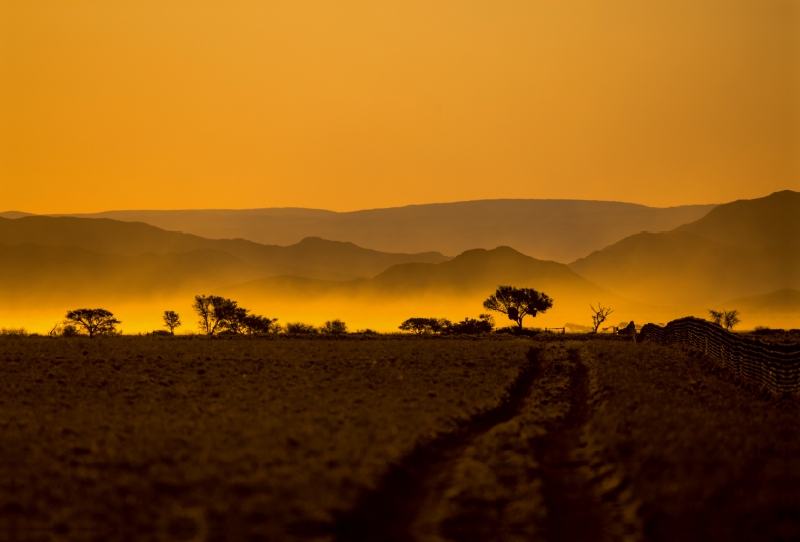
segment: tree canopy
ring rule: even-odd
[[[726,330],[730,330],[741,322],[738,310],[723,311],[708,310],[711,317],[711,321],[715,324],[725,328]]]
[[[419,335],[427,333],[439,334],[445,331],[452,324],[448,319],[428,318],[416,317],[405,320],[399,327],[400,330],[405,331],[409,331]]]
[[[530,288],[518,288],[511,286],[499,286],[494,294],[487,298],[483,303],[484,308],[506,314],[509,320],[515,321],[522,330],[524,317],[529,315],[534,317],[539,313],[543,313],[553,306],[553,301],[545,294]]]
[[[258,335],[268,333],[276,329],[277,319],[272,319],[259,315],[252,315],[249,310],[239,306],[236,301],[218,296],[195,295],[193,307],[198,316],[198,325],[203,332],[211,336],[217,333]]]
[[[99,308],[95,309],[82,308],[68,311],[65,317],[65,321],[80,327],[92,338],[96,335],[113,334],[116,330],[116,325],[122,323],[114,317],[113,313],[107,310]]]
[[[176,312],[172,311],[164,311],[162,318],[165,322],[164,326],[168,328],[171,335],[174,335],[174,329],[182,325],[179,316]]]
[[[492,316],[488,314],[481,314],[478,319],[475,319],[467,317],[462,321],[451,324],[447,329],[447,333],[453,334],[472,335],[478,335],[492,332],[494,328],[494,320]]]

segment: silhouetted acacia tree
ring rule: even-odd
[[[409,331],[421,335],[427,331],[430,319],[428,318],[410,318],[401,323],[399,329],[403,331]]]
[[[213,334],[216,330],[217,324],[213,319],[214,303],[216,299],[223,299],[215,296],[196,295],[192,307],[198,315],[198,326],[203,332],[209,335]]]
[[[272,319],[259,315],[252,315],[248,314],[243,319],[241,323],[244,332],[249,335],[261,335],[275,332],[279,327],[276,323],[278,319]]]
[[[234,333],[238,333],[242,332],[242,319],[247,316],[247,310],[239,307],[236,301],[218,296],[214,296],[196,295],[192,307],[198,315],[198,325],[202,331],[209,335],[213,335],[219,331],[226,331]]]
[[[410,318],[403,322],[399,327],[400,330],[405,331],[410,331],[416,334],[421,335],[427,333],[439,334],[445,331],[452,325],[450,321],[446,319],[428,318],[418,318]]]
[[[164,326],[168,328],[171,335],[174,335],[174,329],[182,325],[180,321],[180,317],[176,312],[172,311],[165,311],[162,317],[165,323]]]
[[[553,306],[553,301],[545,294],[530,288],[518,288],[510,286],[499,286],[494,294],[483,302],[484,308],[506,314],[509,320],[515,321],[522,330],[524,317],[529,315],[533,317],[544,312]]]
[[[70,311],[68,311],[65,317],[65,321],[80,327],[84,329],[90,338],[99,335],[113,333],[116,331],[116,325],[121,324],[110,311],[103,309],[91,309],[83,308]]]
[[[722,321],[724,317],[724,311],[721,311],[709,310],[709,313],[711,317],[711,322],[721,327],[722,327]]]
[[[593,333],[597,333],[599,327],[607,318],[613,311],[611,308],[603,308],[601,304],[598,301],[598,307],[596,310],[591,303],[590,307],[593,312],[592,319],[594,330],[593,328]]]
[[[709,311],[710,316],[713,323],[730,331],[734,327],[740,323],[739,314],[738,310],[725,311],[725,310],[720,311],[710,310]]]

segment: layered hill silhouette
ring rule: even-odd
[[[7,245],[31,244],[46,247],[70,247],[100,254],[141,258],[146,255],[186,254],[203,250],[206,258],[239,263],[249,277],[254,272],[261,276],[284,274],[321,278],[344,279],[373,276],[395,264],[411,262],[439,263],[449,259],[439,253],[409,254],[391,254],[362,248],[350,243],[307,238],[294,245],[286,246],[263,245],[241,239],[212,240],[193,235],[164,230],[147,224],[112,220],[63,217],[26,216],[15,219],[0,218],[0,243]],[[57,274],[60,265],[59,258],[74,262],[81,255],[88,260],[92,259],[87,252],[73,253],[68,257],[65,251],[50,251],[51,258],[45,266],[43,258],[46,250],[39,251],[39,264]],[[24,258],[14,265],[21,266]]]
[[[760,248],[772,246],[800,246],[800,192],[786,190],[774,193],[767,197],[750,200],[739,200],[714,208],[704,217],[694,222],[677,227],[676,231],[686,232],[727,245],[754,248]]]
[[[454,256],[470,249],[508,246],[539,259],[569,262],[642,230],[655,231],[670,230],[680,225],[695,221],[708,213],[715,205],[695,205],[666,208],[654,208],[630,203],[574,200],[499,199],[422,205],[339,213],[330,211],[294,208],[237,210],[111,211],[96,214],[75,216],[142,222],[166,229],[186,232],[208,238],[241,238],[260,243],[284,245],[296,243],[307,236],[352,242],[360,246],[388,252],[412,253],[436,251]]]
[[[326,281],[284,276],[269,277],[219,289],[215,293],[240,300],[249,306],[270,306],[284,314],[298,303],[315,313],[334,306],[339,314],[354,319],[368,315],[375,321],[399,322],[410,316],[445,316],[453,318],[474,317],[483,312],[482,303],[501,283],[532,288],[548,293],[555,301],[554,308],[544,316],[526,321],[526,325],[560,325],[579,318],[590,322],[589,303],[601,301],[626,311],[640,306],[611,293],[579,276],[564,264],[534,259],[508,247],[499,247],[491,250],[477,249],[467,251],[449,261],[438,264],[411,263],[393,266],[374,278],[349,281]],[[500,325],[507,325],[500,316]]]
[[[760,295],[784,288],[800,288],[800,194],[784,190],[761,199],[737,201],[714,208],[706,217],[666,233],[642,233],[631,236],[570,264],[570,268],[590,280],[616,293],[648,303],[695,306],[726,301],[735,298]]]
[[[772,325],[793,326],[800,283],[800,193],[785,190],[760,199],[738,201],[716,207],[694,221],[664,232],[632,234],[568,265],[523,254],[517,247],[469,248],[452,259],[437,252],[389,253],[362,248],[351,242],[306,238],[291,246],[265,245],[243,239],[208,239],[139,222],[97,218],[35,216],[15,213],[16,218],[0,218],[0,293],[12,309],[28,313],[31,307],[116,304],[140,307],[141,321],[151,321],[154,299],[164,300],[164,307],[190,313],[191,297],[197,293],[224,295],[268,316],[315,321],[340,317],[355,325],[394,329],[401,319],[413,316],[475,317],[482,311],[481,302],[500,284],[537,288],[555,299],[554,309],[526,325],[558,325],[590,322],[589,303],[601,302],[614,308],[619,320],[664,321],[697,309],[702,317],[708,308],[739,308],[749,325],[760,325],[746,314],[787,314]],[[466,231],[488,230],[482,241],[521,223],[522,211],[501,225],[500,216],[477,214]],[[580,202],[577,220],[561,217],[565,224],[613,224],[613,214],[591,218],[589,210],[611,209],[594,206],[603,202]],[[429,231],[433,239],[462,239],[447,228],[460,229],[462,208],[452,203],[454,214]],[[518,227],[520,236],[532,233],[536,243],[570,237],[554,228],[556,213],[543,218],[554,230]],[[274,219],[283,212],[289,223],[298,216],[316,220],[332,213],[317,210],[267,210]],[[400,239],[405,230],[421,237],[428,205],[419,218],[393,234]],[[575,243],[586,247],[613,229],[610,225],[602,234]],[[504,210],[513,202],[529,211],[528,202],[494,201]],[[410,208],[405,208],[385,221],[386,228]],[[631,227],[626,214],[614,228]]]
[[[466,251],[449,261],[438,264],[422,263],[396,264],[371,279],[360,279],[349,281],[325,281],[285,276],[269,277],[230,287],[225,291],[242,293],[249,292],[255,293],[292,290],[300,292],[312,289],[315,294],[330,293],[388,297],[414,295],[464,295],[478,291],[482,293],[495,288],[500,284],[533,284],[538,288],[567,289],[576,294],[606,294],[603,289],[581,277],[564,264],[551,261],[543,261],[525,255],[509,247],[498,247],[492,250],[476,249]]]

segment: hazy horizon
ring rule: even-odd
[[[136,303],[156,294],[181,305],[187,296],[283,274],[311,280],[371,280],[386,270],[422,262],[447,269],[447,260],[470,250],[508,246],[538,261],[558,262],[565,277],[577,269],[635,319],[657,319],[743,298],[753,307],[778,307],[776,291],[798,288],[797,193],[800,189],[800,8],[795,0],[576,0],[570,3],[516,0],[344,1],[336,3],[260,3],[247,0],[184,2],[178,0],[62,3],[33,0],[2,4],[0,20],[0,207],[38,215],[91,215],[117,221],[95,224],[24,220],[2,225],[0,288],[9,299],[39,300],[3,308],[0,324],[33,313],[66,292],[70,303],[117,301],[138,315]],[[272,292],[241,301],[256,311],[288,319],[306,305],[310,318],[323,318],[325,306],[307,294],[295,299]],[[353,326],[399,318],[401,314],[363,303],[356,311],[343,290],[328,298],[329,319],[348,315]],[[546,321],[558,325],[577,319],[590,302],[566,288]],[[453,292],[440,316],[474,316],[481,310],[477,293]],[[547,276],[519,271],[535,264],[524,260],[500,267],[491,282],[512,276],[535,288],[547,287]],[[709,226],[673,233],[723,208],[734,210]],[[327,239],[333,243],[297,246],[307,238]],[[122,222],[150,226],[130,230]]]
[[[55,216],[96,215],[107,213],[120,212],[155,211],[239,211],[286,210],[298,210],[321,211],[339,214],[356,213],[364,211],[370,211],[441,205],[491,201],[548,201],[581,202],[622,203],[642,206],[657,209],[668,209],[680,207],[719,205],[728,201],[711,201],[679,203],[674,205],[651,205],[639,202],[619,199],[550,198],[531,198],[496,197],[498,198],[457,199],[404,204],[400,205],[377,207],[366,207],[343,210],[321,207],[283,206],[233,207],[199,207],[189,208],[167,207],[129,208],[120,207],[88,211],[58,210],[41,211],[36,213],[23,209],[7,209],[0,211],[0,216],[9,213],[20,213],[36,215]],[[742,197],[737,197],[729,201],[736,201],[748,198]],[[788,187],[776,190],[775,192],[793,189]],[[763,197],[768,194],[758,194]]]

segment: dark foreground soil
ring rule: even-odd
[[[504,402],[509,388],[529,364],[526,355],[531,343],[525,340],[227,340],[130,338],[86,339],[32,338],[0,340],[0,538],[48,539],[54,535],[100,540],[155,537],[224,540],[314,538],[333,539],[339,518],[378,480],[386,468],[428,442]]]
[[[595,413],[587,425],[591,458],[601,470],[606,465],[612,474],[599,483],[612,498],[621,498],[622,513],[641,527],[641,536],[647,540],[720,540],[777,541],[800,540],[800,411],[794,398],[775,398],[731,380],[728,373],[695,351],[644,345],[599,343],[588,346],[586,360],[590,370],[590,390]]]
[[[35,337],[0,340],[0,540],[364,540],[434,542],[453,541],[800,540],[800,413],[794,398],[774,398],[732,380],[713,363],[692,351],[613,341],[448,340],[400,339],[355,340],[49,339]]]

